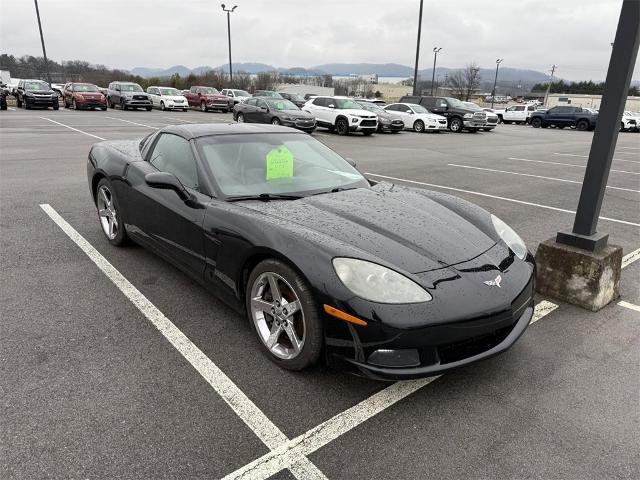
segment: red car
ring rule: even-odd
[[[212,87],[202,86],[192,86],[189,91],[184,93],[190,106],[195,107],[199,107],[201,111],[216,110],[220,110],[226,113],[233,110],[233,99],[222,94],[216,89]]]
[[[86,108],[99,108],[105,112],[107,109],[107,98],[99,89],[96,85],[85,83],[68,83],[64,86],[63,93],[63,99],[65,108],[81,109]]]

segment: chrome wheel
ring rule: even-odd
[[[252,286],[251,291],[250,303],[251,317],[259,334],[261,340],[271,353],[278,358],[286,360],[292,359],[298,356],[304,344],[306,335],[306,328],[305,319],[300,300],[291,285],[281,276],[273,272],[264,272],[257,277]]]
[[[103,185],[99,189],[97,197],[97,201],[98,213],[103,230],[106,236],[111,240],[115,239],[118,233],[119,223],[118,225],[117,214],[113,199],[113,195],[107,187]]]
[[[240,123],[244,123],[245,119],[244,121],[244,115],[242,114],[238,114],[237,118],[237,122]]]

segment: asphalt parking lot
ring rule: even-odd
[[[102,236],[87,186],[86,160],[89,147],[96,141],[139,137],[171,123],[231,122],[231,115],[195,112],[6,111],[0,114],[0,239],[2,247],[1,329],[2,415],[0,478],[317,478],[342,479],[389,478],[499,478],[527,479],[640,478],[640,260],[640,166],[640,134],[621,132],[598,227],[610,233],[610,242],[623,246],[625,257],[620,299],[596,314],[540,297],[535,322],[510,351],[492,359],[437,378],[391,384],[362,379],[320,366],[300,374],[281,370],[261,355],[251,325],[170,265],[140,247],[114,248]],[[352,158],[369,178],[456,194],[495,213],[518,231],[532,251],[542,241],[571,226],[593,133],[500,124],[494,132],[384,135],[339,137],[320,129],[313,135],[344,156]]]

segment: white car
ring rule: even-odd
[[[433,131],[437,132],[446,131],[448,127],[447,118],[443,116],[429,112],[426,108],[420,105],[411,103],[393,103],[384,107],[385,110],[400,116],[405,125],[405,129],[412,130],[416,132]]]
[[[621,131],[634,131],[638,132],[640,127],[640,113],[628,111],[624,111],[622,116],[621,123]]]
[[[537,105],[532,103],[528,104],[513,105],[505,109],[495,109],[494,112],[498,117],[501,123],[509,124],[513,122],[517,124],[524,124],[529,123],[531,114],[537,110]]]
[[[146,92],[151,98],[153,106],[161,109],[162,110],[178,110],[187,111],[189,107],[187,99],[183,96],[179,90],[171,87],[167,87],[149,86]]]
[[[305,103],[301,110],[311,113],[316,118],[316,125],[335,131],[340,135],[347,135],[351,132],[361,132],[366,136],[373,134],[377,130],[378,124],[378,120],[377,115],[364,109],[353,100],[347,97],[333,96],[318,96]]]
[[[221,90],[221,95],[225,95],[234,99],[234,105],[242,103],[253,96],[250,93],[244,90],[238,89],[225,89]]]

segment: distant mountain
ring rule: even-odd
[[[264,72],[277,72],[287,75],[319,75],[328,74],[342,76],[347,76],[353,74],[376,74],[381,77],[400,77],[409,78],[413,76],[413,67],[392,63],[383,64],[365,63],[354,64],[348,63],[336,63],[319,65],[309,68],[299,67],[287,68],[275,67],[268,64],[253,62],[240,62],[233,64],[234,72],[243,72],[253,74]],[[134,68],[129,72],[146,78],[153,77],[169,77],[176,73],[183,77],[187,76],[191,73],[199,75],[209,70],[221,70],[228,73],[228,64],[223,64],[216,67],[201,66],[191,69],[183,65],[177,65],[166,69],[139,67]],[[501,67],[499,74],[499,82],[521,82],[525,84],[543,82],[548,81],[548,76],[544,73],[533,70]],[[493,82],[495,72],[494,68],[480,68],[481,82]],[[451,75],[460,68],[436,67],[436,74],[442,82],[445,75]],[[433,70],[429,68],[418,71],[422,80],[430,80]]]
[[[328,74],[343,76],[354,74],[370,74],[374,73],[380,76],[393,77],[413,76],[413,68],[395,63],[382,64],[364,63],[355,64],[347,63],[333,63],[331,64],[324,64],[311,67],[312,69],[322,71]]]

